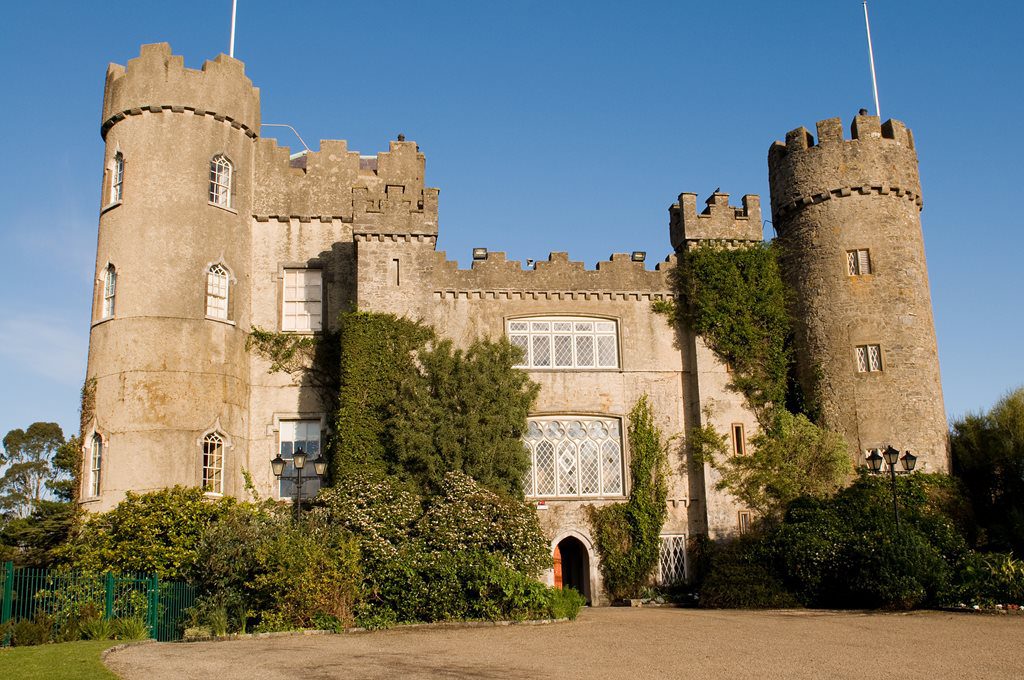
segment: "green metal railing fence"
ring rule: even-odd
[[[196,587],[186,583],[159,580],[156,575],[70,572],[22,567],[16,568],[12,562],[6,562],[3,571],[2,604],[0,608],[0,628],[6,629],[6,623],[46,616],[52,620],[55,633],[79,620],[100,616],[109,620],[120,618],[138,618],[145,621],[153,639],[167,641],[180,639],[186,610],[195,603]]]

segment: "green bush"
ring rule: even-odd
[[[574,588],[552,588],[547,590],[549,616],[553,619],[564,619],[575,620],[581,610],[586,604],[586,598]]]
[[[698,605],[703,608],[790,608],[800,605],[795,596],[791,594],[760,558],[758,539],[746,538],[716,548],[710,557],[710,568],[699,590]]]
[[[51,641],[53,633],[53,620],[41,612],[31,619],[22,619],[14,623],[11,632],[11,643],[16,646],[28,646],[45,644]]]
[[[111,620],[103,618],[95,618],[82,622],[80,625],[83,639],[90,640],[107,640],[111,639],[114,633],[114,627]]]
[[[110,511],[92,516],[79,527],[69,542],[57,552],[59,560],[68,568],[98,573],[109,571],[117,573],[154,573],[164,580],[184,580],[196,563],[198,545],[205,531],[236,503],[231,497],[213,500],[206,497],[201,489],[178,487],[142,494],[128,492],[120,504]]]
[[[127,617],[116,619],[113,624],[113,637],[120,640],[139,640],[148,639],[150,635],[149,627],[145,620],[137,617]]]

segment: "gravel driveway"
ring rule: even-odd
[[[818,611],[710,611],[700,610],[603,608],[584,610],[576,622],[542,625],[444,629],[399,629],[362,634],[283,637],[200,643],[159,643],[126,648],[107,656],[107,666],[127,680],[159,680],[163,678],[267,679],[292,678],[466,678],[489,679],[650,678],[723,679],[770,678],[1024,678],[1024,617],[926,612],[892,614]]]

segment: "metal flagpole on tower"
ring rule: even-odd
[[[229,56],[233,58],[234,56],[235,35],[236,15],[237,0],[232,0],[231,30],[230,37]],[[866,10],[866,3],[865,5],[865,12]]]
[[[868,14],[867,0],[863,0],[863,5],[869,52],[869,57],[874,97],[876,112],[876,116],[880,117],[880,111],[876,76],[872,44]]]

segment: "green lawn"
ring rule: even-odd
[[[114,679],[118,678],[101,663],[100,654],[103,650],[119,643],[118,641],[82,641],[74,642],[12,648],[0,650],[0,678],[16,678],[20,680],[64,680]]]

